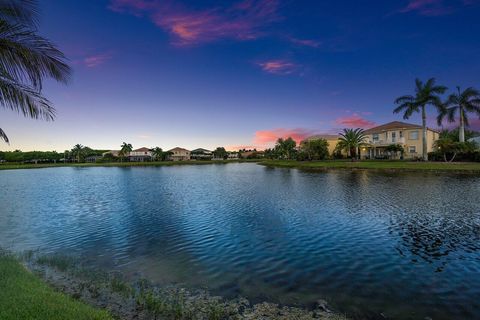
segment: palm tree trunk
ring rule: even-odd
[[[422,106],[422,132],[423,130],[422,139],[422,151],[423,159],[424,161],[428,161],[427,142],[427,134],[426,117],[426,113],[425,106],[426,105]]]
[[[459,142],[463,143],[464,141],[465,143],[465,126],[464,111],[462,107],[460,107],[460,119],[459,136]]]

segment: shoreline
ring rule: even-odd
[[[303,162],[292,160],[266,160],[257,163],[260,165],[273,168],[284,168],[297,169],[315,172],[322,172],[339,170],[362,171],[370,171],[390,173],[415,172],[437,173],[474,174],[480,175],[480,163],[474,162],[461,162],[455,163],[433,162],[417,162],[397,160],[390,161],[386,160],[365,160],[353,162],[349,160],[332,160]]]
[[[365,160],[353,162],[349,160],[298,161],[294,160],[272,160],[250,159],[232,160],[182,161],[142,162],[124,162],[102,163],[65,163],[25,164],[0,164],[0,171],[5,170],[37,169],[46,168],[59,168],[68,167],[77,168],[100,167],[117,167],[121,168],[138,167],[161,167],[191,165],[215,165],[237,163],[254,163],[264,166],[274,168],[284,168],[299,169],[314,172],[322,172],[334,170],[371,171],[392,173],[411,172],[448,173],[475,174],[480,174],[480,162],[455,162],[451,163],[439,162],[417,162],[401,160]]]
[[[346,316],[337,314],[330,310],[326,301],[320,299],[313,310],[291,306],[284,306],[268,302],[253,304],[244,298],[227,299],[217,296],[212,296],[207,290],[201,289],[192,290],[176,285],[158,286],[141,277],[131,280],[125,278],[119,271],[109,272],[82,266],[79,260],[68,256],[48,255],[43,256],[31,251],[19,255],[17,259],[19,268],[23,267],[43,283],[47,284],[57,292],[102,312],[107,310],[114,318],[125,319],[142,319],[146,320],[162,318],[173,319],[243,319],[247,320],[260,319],[278,319],[283,320],[294,319],[303,320],[314,319],[337,320],[348,320]]]

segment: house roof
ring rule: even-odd
[[[135,150],[132,150],[132,152],[146,152],[150,151],[150,149],[145,147],[140,148]]]
[[[370,134],[382,132],[390,130],[399,129],[421,129],[422,127],[423,126],[398,121],[395,121],[368,129],[363,132],[366,134]],[[438,131],[428,128],[426,129],[436,132]]]
[[[191,152],[188,150],[183,148],[177,147],[174,148],[170,150],[167,151],[169,152],[182,151]]]
[[[206,149],[200,148],[193,150],[190,152],[195,153],[212,153],[212,151]]]

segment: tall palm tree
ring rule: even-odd
[[[77,162],[80,163],[81,155],[82,155],[84,150],[84,146],[80,144],[76,144],[71,151],[74,156],[75,154],[77,158]]]
[[[356,158],[359,154],[359,148],[365,144],[366,136],[363,129],[358,128],[356,129],[343,129],[343,132],[339,134],[340,136],[339,141],[337,145],[338,149],[343,150],[347,150],[352,159]]]
[[[60,82],[65,83],[70,79],[71,68],[66,63],[64,54],[59,50],[49,40],[37,35],[37,0],[1,0],[0,5],[0,104],[3,108],[12,110],[22,114],[26,117],[37,119],[53,120],[55,116],[55,110],[50,101],[42,95],[42,86],[45,79],[50,78]],[[0,138],[9,144],[9,140],[4,131],[0,129]]]
[[[162,149],[163,148],[158,147],[154,147],[152,151],[152,155],[155,160],[159,160],[157,159],[163,160],[163,157],[164,153]]]
[[[418,79],[415,80],[416,84],[415,95],[408,95],[402,96],[396,99],[395,104],[399,106],[393,110],[394,113],[404,112],[403,119],[409,119],[413,113],[421,112],[422,118],[422,127],[423,131],[422,140],[422,154],[424,161],[428,161],[427,144],[426,108],[429,105],[435,106],[439,114],[444,112],[444,107],[439,96],[447,91],[447,87],[434,84],[436,83],[435,78],[431,78],[425,83]]]
[[[458,111],[459,117],[459,142],[465,142],[465,127],[469,125],[468,117],[467,113],[475,113],[480,117],[480,92],[472,87],[468,88],[462,92],[460,88],[461,87],[457,87],[457,93],[454,93],[449,96],[446,102],[446,108],[439,115],[437,119],[439,126],[446,116],[448,122],[455,122],[455,116]]]
[[[121,146],[121,149],[119,153],[120,157],[121,157],[121,161],[123,161],[123,157],[124,158],[132,152],[133,148],[131,144],[124,142],[123,143]]]

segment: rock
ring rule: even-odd
[[[325,312],[331,313],[330,312],[332,311],[328,308],[328,304],[326,300],[320,299],[316,301],[317,305],[317,308]]]

